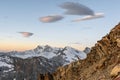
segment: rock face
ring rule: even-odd
[[[115,66],[112,70],[110,74],[112,76],[117,76],[120,72],[120,64],[119,64]]]
[[[71,64],[64,67],[59,68],[53,75],[54,79],[55,80],[120,80],[120,24],[116,25],[110,32],[110,33],[105,36],[99,41],[98,40],[94,47],[92,47],[91,51],[88,55],[88,57],[84,60],[80,60],[76,62],[71,63]]]

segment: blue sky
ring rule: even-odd
[[[1,26],[0,33],[0,50],[23,50],[35,48],[38,45],[48,45],[60,47],[66,46],[70,46],[74,47],[78,49],[82,49],[87,46],[89,47],[93,46],[96,42],[98,40],[99,40],[111,30],[114,26],[120,22],[120,9],[119,11],[120,5],[119,6],[120,0],[1,0],[0,3],[0,28]],[[104,13],[104,17],[95,19],[81,21],[75,22],[71,21],[78,18],[82,18],[88,15],[68,15],[63,13],[66,11],[59,6],[66,2],[68,2],[79,3],[91,9],[96,13]],[[40,21],[40,18],[45,16],[49,16],[50,15],[60,15],[65,18],[58,21],[49,23],[45,23]],[[21,36],[25,34],[20,34],[20,32],[29,32],[34,34],[32,35],[27,37],[25,36]]]

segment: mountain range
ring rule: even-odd
[[[34,49],[32,50],[28,50],[20,52],[14,51],[8,52],[4,53],[6,52],[1,52],[0,55],[0,80],[12,80],[14,79],[19,80],[23,80],[25,79],[30,80],[32,76],[32,80],[37,80],[36,75],[37,74],[41,74],[52,73],[56,71],[58,67],[64,66],[76,61],[78,61],[80,58],[81,60],[86,58],[88,53],[90,52],[90,48],[86,47],[84,51],[80,51],[75,49],[71,47],[58,48],[49,46],[50,45],[46,45],[44,46],[38,46]]]

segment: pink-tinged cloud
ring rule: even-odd
[[[77,18],[79,19],[72,20],[72,22],[78,22],[82,21],[95,19],[99,18],[103,18],[104,17],[104,13],[96,13],[93,15],[89,15],[82,18]]]
[[[60,15],[48,15],[50,16],[45,16],[40,18],[40,21],[44,23],[49,23],[58,21],[63,19],[64,17]]]
[[[60,6],[61,8],[66,10],[65,14],[72,15],[94,15],[94,11],[88,7],[79,3],[71,2],[66,2],[61,5]]]
[[[17,32],[19,33],[24,37],[29,37],[33,35],[33,33],[29,32]]]

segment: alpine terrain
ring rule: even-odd
[[[120,80],[120,23],[114,27],[110,32],[110,33],[105,36],[95,44],[91,49],[87,48],[83,51],[79,51],[75,49],[70,47],[60,48],[54,48],[47,45],[45,46],[39,46],[36,48],[35,49],[22,52],[18,52],[16,51],[5,53],[1,52],[0,55],[0,80]]]
[[[87,53],[90,52],[90,48],[87,48],[83,51],[79,51],[75,49],[70,47],[60,48],[52,47],[47,45],[45,46],[38,46],[34,49],[32,50],[28,50],[23,52],[19,52],[15,51],[5,53],[3,52],[0,53],[0,80],[36,80],[38,79],[38,75],[44,75],[48,73],[53,74],[51,73],[55,72],[58,67],[67,65],[71,63],[72,62],[78,61],[80,59],[85,59],[87,57]]]

